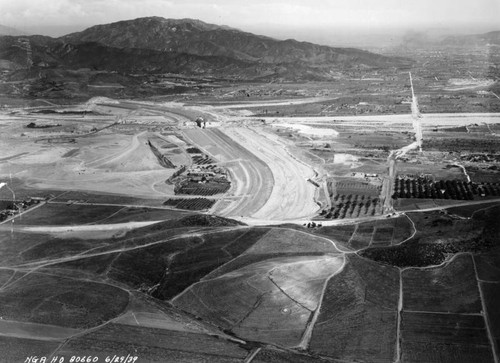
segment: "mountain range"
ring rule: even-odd
[[[2,25],[0,25],[0,36],[8,35],[11,36],[17,36],[26,35],[25,32],[23,32],[15,28]]]
[[[158,17],[147,17],[91,27],[81,32],[74,33],[58,38],[39,36],[23,37],[30,40],[34,67],[102,70],[126,73],[176,73],[192,76],[204,76],[253,80],[257,79],[280,78],[291,80],[331,79],[332,72],[345,69],[404,67],[409,65],[409,61],[402,58],[384,56],[353,48],[336,48],[292,40],[278,40],[268,37],[253,34],[225,26],[214,25],[191,19],[166,19]],[[19,44],[19,37],[5,36],[0,38],[0,60],[7,61],[21,68],[26,64],[26,52]]]
[[[500,31],[493,31],[483,34],[464,35],[454,36],[449,36],[444,39],[441,43],[447,45],[458,45],[462,46],[466,45],[471,46],[471,45],[484,46],[500,46]]]

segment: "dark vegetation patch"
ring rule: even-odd
[[[377,215],[382,214],[382,204],[379,197],[381,186],[373,185],[368,183],[352,182],[337,183],[336,188],[333,187],[331,182],[329,182],[329,196],[331,203],[331,207],[327,209],[323,209],[319,214],[327,219],[335,219],[352,218]],[[336,191],[334,195],[333,189]]]
[[[441,128],[440,127],[439,131],[444,132],[463,132],[467,133],[468,131],[466,126],[461,126],[459,127]]]
[[[192,284],[198,281],[204,276],[225,263],[235,258],[249,248],[263,236],[264,230],[260,229],[252,231],[247,229],[226,232],[203,234],[202,241],[191,248],[187,248],[176,253],[168,265],[157,289],[154,291],[153,296],[163,300],[171,299]]]
[[[500,195],[500,183],[478,183],[459,180],[443,180],[435,181],[431,178],[423,177],[417,178],[397,178],[395,181],[393,199],[402,198],[437,199],[468,200],[473,200],[489,196],[496,196]]]
[[[469,362],[494,362],[483,317],[478,315],[442,314],[403,312],[401,326],[402,361],[409,362],[444,363]]]
[[[151,150],[157,159],[160,165],[165,168],[175,168],[175,165],[171,162],[173,161],[169,160],[167,156],[160,151],[158,149],[151,141],[152,140],[148,140],[148,144]]]
[[[106,273],[107,277],[152,295],[163,300],[171,298],[216,268],[236,257],[250,247],[267,232],[267,229],[253,229],[245,228],[222,232],[208,233],[182,237],[181,233],[190,231],[191,227],[198,225],[209,227],[218,226],[233,226],[237,223],[227,219],[202,215],[197,218],[187,217],[178,221],[170,221],[130,232],[122,238],[101,241],[103,247],[94,249],[92,253],[103,253],[103,255],[85,257],[53,265],[54,269],[76,269],[87,273],[99,275]],[[48,241],[25,252],[29,257],[37,258],[59,255],[71,255],[89,248],[88,241],[78,240],[68,244],[66,239],[59,241]],[[119,251],[124,248],[132,248],[127,251],[111,253],[105,251]],[[153,245],[140,248],[133,248],[151,243]],[[182,227],[183,223],[190,227]]]
[[[480,313],[482,309],[480,297],[475,274],[473,261],[471,255],[463,255],[455,257],[447,266],[423,270],[419,269],[410,269],[402,272],[403,284],[403,306],[404,310],[438,312],[469,313]]]
[[[489,250],[496,245],[500,235],[500,226],[497,222],[500,206],[490,209],[477,212],[472,219],[468,220],[459,219],[437,212],[409,213],[408,216],[416,223],[417,233],[412,239],[400,245],[387,247],[371,247],[360,252],[361,256],[383,263],[400,267],[419,267],[442,264],[448,255],[463,252],[478,253]]]
[[[455,152],[456,150],[474,152],[487,152],[494,153],[498,147],[498,139],[482,135],[480,137],[464,138],[433,137],[429,138],[424,138],[422,148],[426,150],[450,151]]]
[[[194,155],[192,156],[192,160],[195,165],[203,165],[212,164],[216,162],[207,155],[201,154],[203,155]]]
[[[211,208],[215,204],[215,200],[204,198],[191,198],[187,199],[168,199],[162,204],[166,205],[181,209],[194,210],[202,210]]]
[[[38,124],[38,126],[35,122],[31,122],[24,127],[28,128],[37,129],[51,128],[61,126],[61,124]]]
[[[202,151],[195,147],[188,147],[186,150],[187,153],[194,154],[202,154]]]
[[[204,241],[199,237],[188,237],[186,238],[180,238],[137,250],[133,250],[121,253],[113,262],[108,276],[115,280],[126,284],[135,289],[140,289],[146,292],[160,282],[165,275],[170,273],[171,266],[176,254],[180,253],[185,250],[190,250]]]
[[[63,204],[47,203],[33,211],[24,215],[16,220],[17,224],[34,225],[70,225],[94,223],[119,211],[123,207],[115,206],[79,205],[75,204],[67,205]]]
[[[69,115],[101,115],[100,113],[90,110],[63,110],[45,109],[41,109],[39,110],[30,111],[32,112],[30,113],[47,114]]]
[[[65,158],[72,157],[78,154],[78,153],[80,149],[78,148],[74,148],[76,149],[73,149],[67,152],[63,155],[62,154],[62,158]]]
[[[210,196],[218,194],[222,194],[228,191],[230,187],[230,182],[226,180],[216,181],[207,181],[202,183],[186,180],[181,182],[177,183],[174,189],[175,194],[193,195]]]
[[[27,189],[26,194],[35,196],[38,194],[29,194],[34,192],[45,196],[52,194],[57,197],[53,201],[62,202],[68,202],[72,203],[75,201],[90,203],[101,203],[123,205],[147,205],[152,207],[161,205],[161,200],[153,199],[145,199],[121,195],[119,194],[109,194],[80,191],[37,191],[33,189]],[[18,194],[16,188],[16,195]]]
[[[117,213],[112,215],[96,223],[96,224],[119,223],[123,223],[133,221],[144,221],[167,220],[175,220],[182,217],[187,216],[192,214],[194,212],[172,210],[168,209],[158,208],[153,208],[127,207],[122,209]]]
[[[63,326],[73,328],[90,328],[101,324],[115,317],[125,309],[129,299],[127,292],[110,285],[33,273],[24,277],[21,282],[11,285],[0,293],[0,314],[4,319]]]
[[[235,220],[211,215],[206,215],[200,214],[202,215],[193,215],[179,219],[177,223],[183,226],[204,226],[211,227],[240,226],[244,225],[244,224]]]
[[[448,208],[447,210],[449,214],[457,215],[463,217],[469,218],[473,216],[473,215],[476,211],[490,207],[494,207],[496,205],[492,203],[499,203],[497,202],[489,203],[485,202],[484,204],[476,204],[460,206]]]
[[[341,272],[330,279],[327,285],[319,317],[313,330],[309,348],[312,352],[329,357],[352,361],[384,362],[393,360],[395,354],[397,309],[399,296],[399,271],[395,268],[381,265],[375,262],[365,260],[353,255],[349,255],[347,264]]]
[[[165,209],[145,208],[137,207],[139,208],[116,206],[70,204],[52,203],[48,203],[24,215],[16,220],[17,224],[32,225],[67,225],[90,224],[98,224],[117,223],[133,221],[139,221],[161,219],[169,219],[178,218],[186,215],[186,212]]]
[[[231,226],[237,224],[229,219],[202,215],[204,216],[191,216],[177,220],[172,220],[133,230],[121,237],[99,240],[69,239],[49,239],[23,252],[22,256],[25,260],[69,256],[89,250],[91,254],[102,253],[102,255],[85,257],[52,265],[55,269],[74,269],[92,274],[100,275],[109,271],[108,275],[120,282],[125,283],[132,287],[147,291],[162,280],[172,267],[178,263],[175,258],[182,258],[182,252],[189,251],[197,245],[204,243],[203,237],[185,237],[179,236],[199,226],[212,227]],[[233,231],[240,236],[246,236],[239,242],[222,232],[216,235],[222,240],[228,240],[224,250],[212,251],[214,255],[210,263],[215,259],[221,263],[227,261],[228,253],[238,255],[241,249],[249,247],[254,243],[253,239],[265,233],[265,231],[249,229]],[[128,251],[112,253],[125,248],[134,248]],[[208,257],[200,253],[199,258]],[[136,248],[144,245],[144,248]]]

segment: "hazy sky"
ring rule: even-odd
[[[261,0],[75,0],[0,0],[0,24],[16,27],[25,31],[42,26],[62,26],[70,28],[76,26],[87,26],[146,16],[160,16],[168,18],[195,18],[208,22],[227,25],[254,32],[263,29],[260,33],[264,35],[266,29],[284,30],[289,29],[297,31],[303,29],[349,29],[412,28],[416,29],[425,27],[444,28],[468,26],[489,30],[500,29],[500,0]]]

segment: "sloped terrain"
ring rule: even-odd
[[[94,42],[117,48],[139,48],[206,56],[221,56],[246,61],[260,61],[264,63],[277,63],[306,62],[314,64],[323,64],[330,63],[346,65],[351,62],[373,66],[379,66],[393,64],[394,60],[368,52],[350,48],[334,48],[291,40],[279,41],[268,37],[256,35],[231,28],[209,24],[193,19],[166,19],[158,17],[148,17],[91,27],[81,32],[67,35],[61,38],[66,42],[71,43]]]
[[[243,361],[253,355],[257,361],[323,362],[319,356],[331,359],[365,362],[393,362],[399,357],[406,362],[470,362],[474,356],[485,362],[493,362],[492,345],[498,338],[498,316],[496,312],[498,269],[498,246],[488,254],[462,253],[441,266],[400,269],[363,258],[351,251],[341,252],[329,238],[286,227],[249,227],[233,220],[207,215],[177,215],[171,213],[168,220],[108,237],[90,239],[84,234],[70,238],[6,230],[0,231],[2,257],[0,279],[1,347],[5,348],[12,362],[20,359],[18,353],[33,354],[33,346],[41,354],[67,356],[74,354],[94,355],[103,359],[110,354],[137,355],[147,362],[210,361],[224,362]],[[59,205],[68,215],[65,221],[56,204],[50,204],[50,214],[72,229],[78,221],[78,209]],[[80,222],[89,222],[91,206],[86,206]],[[342,227],[329,226],[329,231],[333,236],[346,230]],[[134,220],[136,213],[121,216],[121,222]],[[97,207],[94,214],[115,209]],[[417,219],[417,230],[425,223]],[[23,229],[32,219],[25,218]],[[88,226],[99,230],[102,224]],[[133,352],[128,349],[132,341],[135,348]],[[42,207],[32,213],[44,213]]]
[[[148,74],[171,73],[189,76],[246,79],[266,79],[276,77],[288,79],[330,79],[332,70],[361,67],[372,68],[406,67],[411,63],[407,60],[396,57],[388,57],[353,48],[335,48],[291,40],[282,41],[192,19],[167,19],[156,17],[148,17],[94,26],[83,31],[56,38],[41,36],[3,36],[0,40],[0,65],[9,69],[24,68],[26,64],[26,52],[24,45],[28,40],[32,50],[33,68],[46,74],[48,70],[56,68],[70,70],[86,69],[94,71],[112,71],[124,74],[137,73]],[[99,87],[129,87],[134,83],[141,84],[136,77],[111,77],[116,80],[103,85],[93,84],[89,79],[93,74],[81,74],[79,80],[84,86],[73,88],[72,92],[85,91],[85,86]],[[53,73],[48,80],[59,91],[67,88],[63,78],[55,78]],[[30,75],[20,71],[9,76],[10,80],[19,79]],[[49,88],[39,79],[34,86],[44,89]]]

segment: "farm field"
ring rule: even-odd
[[[451,313],[480,313],[482,309],[480,297],[475,274],[473,261],[471,255],[459,255],[445,266],[422,270],[416,269],[407,269],[402,272],[403,284],[403,309],[406,311],[419,311]]]
[[[326,289],[319,315],[313,330],[309,348],[312,352],[338,359],[338,358],[362,361],[383,362],[391,361],[395,355],[397,337],[396,332],[397,310],[399,290],[399,272],[394,268],[380,265],[374,262],[366,261],[356,256],[349,256],[343,271],[329,280]],[[377,281],[385,282],[377,285]]]
[[[169,219],[184,215],[180,212],[163,209],[131,208],[119,206],[101,205],[60,204],[52,203],[47,203],[33,211],[22,216],[16,219],[16,224],[21,225],[71,225],[94,224],[113,223],[126,222],[128,219],[137,221],[142,220],[154,220]]]
[[[479,280],[487,282],[500,282],[500,249],[498,244],[494,249],[474,256],[474,260],[476,267]]]
[[[330,240],[324,238],[311,235],[307,233],[291,229],[279,228],[273,228],[263,236],[261,239],[245,252],[245,254],[299,253],[313,253],[317,252],[330,253],[336,253],[340,252]]]
[[[442,264],[449,255],[464,252],[479,253],[489,251],[496,245],[498,238],[498,225],[494,222],[497,218],[498,206],[494,206],[475,214],[471,219],[461,218],[451,215],[434,211],[417,213],[418,212],[406,213],[417,229],[410,239],[399,245],[387,247],[371,247],[360,252],[362,256],[387,264],[400,267],[421,267]]]
[[[317,308],[324,282],[326,278],[342,267],[342,258],[326,256],[303,256],[299,257],[286,257],[262,260],[220,276],[214,279],[205,279],[174,299],[173,304],[233,332],[239,336],[247,339],[274,343],[280,346],[290,347],[299,345],[311,313]]]
[[[42,274],[31,274],[4,287],[0,293],[0,312],[3,318],[7,320],[55,325],[71,328],[88,328],[97,326],[115,317],[123,312],[128,303],[128,295],[125,291],[110,285]]]
[[[351,250],[359,250],[371,247],[381,247],[397,245],[411,237],[414,231],[413,226],[410,221],[406,216],[399,216],[395,218],[385,219],[379,219],[371,221],[361,221],[345,225],[326,226],[322,226],[313,230],[312,233],[326,237],[331,239],[344,248]]]
[[[498,309],[496,303],[500,297],[499,295],[498,282],[493,283],[481,282],[479,284],[481,290],[483,294],[484,304],[486,308],[486,312],[485,313],[487,317],[493,346],[497,355],[500,350],[500,314]]]
[[[167,362],[211,361],[224,362],[233,362],[237,360],[243,360],[249,352],[235,343],[205,334],[199,334],[118,324],[108,324],[103,328],[69,340],[65,345],[56,350],[56,354],[62,356],[70,356],[75,354],[89,356],[98,356],[100,360],[104,360],[108,356],[131,356],[147,362],[154,362],[158,361]],[[134,339],[134,348],[130,346],[130,339]]]
[[[187,199],[169,199],[162,204],[165,205],[172,206],[178,209],[195,210],[199,210],[210,209],[214,205],[216,201],[205,198],[191,198]]]
[[[401,151],[415,140],[410,115],[383,115],[382,106],[408,112],[406,97],[368,94],[361,88],[353,109],[354,98],[340,94],[299,96],[314,90],[307,85],[269,83],[270,88],[296,88],[297,95],[255,96],[253,84],[244,85],[250,96],[224,96],[228,88],[202,88],[196,93],[139,100],[100,100],[91,114],[38,113],[38,109],[0,111],[1,143],[8,152],[0,157],[0,205],[7,209],[11,201],[40,196],[47,199],[38,206],[0,225],[0,351],[5,348],[7,359],[24,361],[28,354],[81,355],[138,355],[138,362],[324,362],[493,362],[500,343],[497,284],[500,280],[497,184],[497,152],[491,150],[500,121],[499,114],[423,114],[424,150]],[[389,172],[390,155],[398,154],[394,176]],[[206,129],[195,125],[197,116],[206,119]],[[386,198],[391,184],[398,199]],[[379,104],[365,104],[364,97],[376,103],[385,97],[391,98]],[[451,199],[437,198],[443,188]],[[33,121],[41,128],[25,127]]]
[[[494,362],[492,351],[488,338],[483,316],[477,315],[442,314],[407,312],[402,312],[401,337],[402,360],[406,362],[456,362],[470,362],[474,361],[489,362]]]

